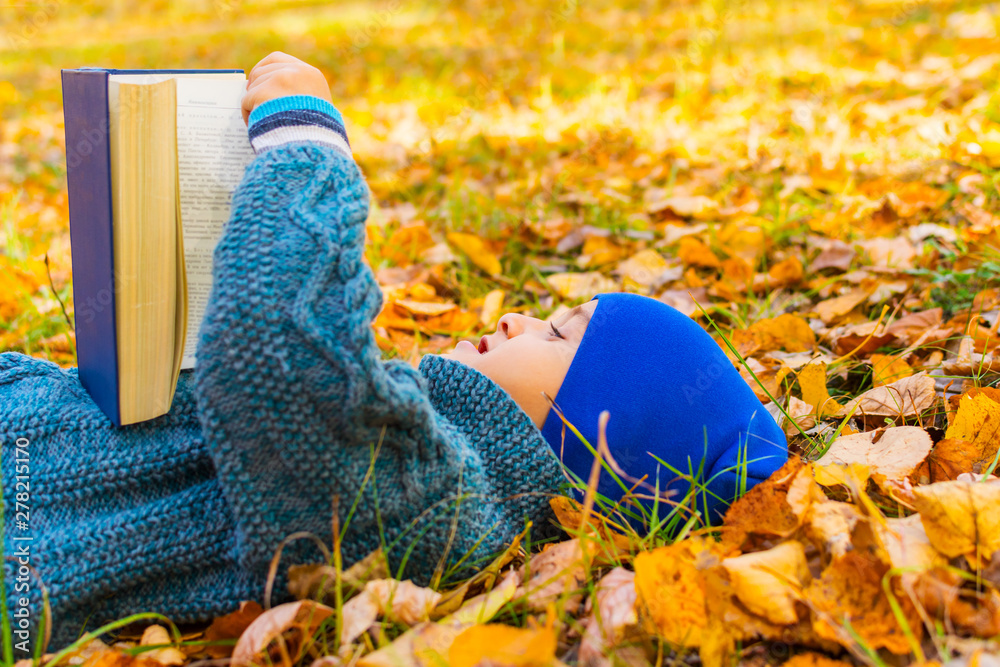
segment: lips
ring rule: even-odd
[[[488,344],[486,336],[483,336],[480,341],[478,348],[478,352],[481,354],[484,354],[489,351]]]

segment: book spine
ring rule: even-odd
[[[71,238],[77,357],[80,381],[96,403],[115,425],[120,425],[118,366],[116,323],[116,286],[114,265],[111,190],[111,171],[109,145],[108,72],[103,70],[62,70],[62,80],[66,146],[68,198]]]

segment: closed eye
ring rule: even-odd
[[[555,334],[557,337],[565,339],[565,338],[554,325],[554,323],[550,322],[550,327],[551,325],[552,330]]]

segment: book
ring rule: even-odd
[[[77,359],[80,382],[103,412],[117,426],[140,423],[168,413],[181,370],[195,367],[198,332],[212,284],[212,254],[229,217],[231,196],[254,156],[242,116],[240,100],[247,84],[244,70],[136,70],[81,68],[62,70]]]

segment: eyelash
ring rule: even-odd
[[[551,326],[553,332],[560,338],[565,338],[554,325],[554,324],[550,322],[550,326]]]

